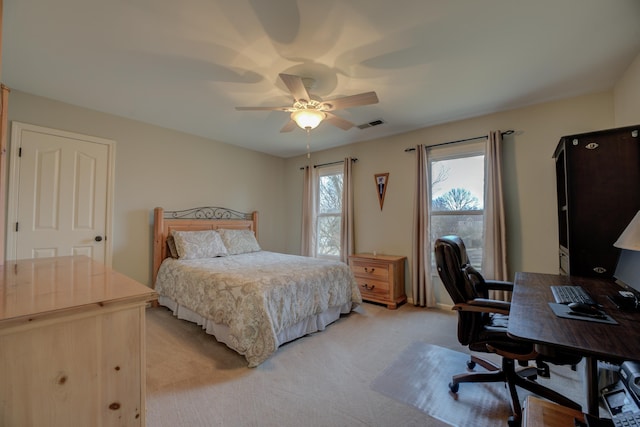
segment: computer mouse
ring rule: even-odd
[[[589,314],[601,314],[601,312],[594,306],[587,304],[575,302],[568,304],[568,306],[572,311],[580,313]]]

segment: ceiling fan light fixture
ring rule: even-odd
[[[314,109],[307,109],[309,108],[295,111],[291,114],[291,119],[294,120],[299,127],[305,130],[310,130],[316,128],[320,123],[320,122],[326,118],[326,114],[324,112]]]

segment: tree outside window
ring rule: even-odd
[[[484,233],[483,227],[484,205],[484,154],[480,154],[476,151],[443,158],[433,154],[430,162],[431,174],[431,192],[432,198],[430,219],[431,231],[431,248],[439,236],[454,234],[461,237],[465,244],[470,261],[473,266],[480,269],[482,264],[482,253]]]

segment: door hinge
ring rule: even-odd
[[[18,152],[18,157],[21,157],[22,151],[22,147],[19,147]]]
[[[18,232],[19,230],[19,222],[16,222],[15,227],[15,231]]]

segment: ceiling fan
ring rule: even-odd
[[[297,124],[302,129],[309,131],[315,128],[324,120],[346,131],[355,125],[351,122],[333,114],[332,111],[353,107],[378,103],[378,97],[374,91],[324,101],[318,97],[309,94],[308,90],[313,84],[315,80],[294,75],[280,73],[280,78],[293,96],[294,102],[292,106],[274,107],[236,107],[236,110],[271,110],[289,112],[291,119],[279,132],[291,132]]]

